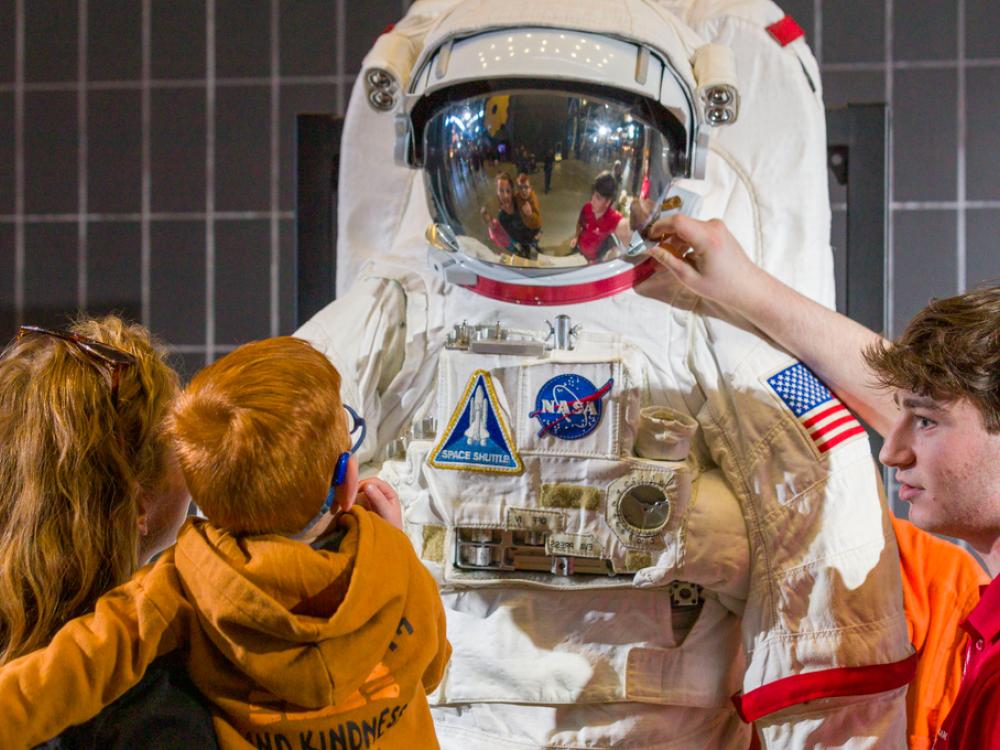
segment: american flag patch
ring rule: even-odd
[[[766,382],[789,408],[807,431],[818,451],[823,454],[847,439],[865,432],[862,426],[848,410],[814,374],[803,364],[797,363],[768,378]]]

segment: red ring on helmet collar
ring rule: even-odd
[[[586,302],[611,296],[633,287],[653,274],[656,269],[656,261],[651,258],[613,277],[596,281],[564,286],[537,286],[507,283],[479,276],[476,284],[462,287],[488,298],[510,303],[543,306],[572,304]]]

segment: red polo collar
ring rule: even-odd
[[[980,587],[980,601],[965,620],[961,623],[961,627],[974,638],[980,638],[989,642],[994,642],[1000,635],[1000,576],[985,586]]]

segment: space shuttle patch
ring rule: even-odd
[[[441,440],[431,454],[429,461],[431,466],[441,469],[496,473],[518,474],[523,472],[524,468],[499,404],[490,374],[484,370],[477,370],[471,376],[461,400],[450,418]]]

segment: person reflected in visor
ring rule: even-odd
[[[487,208],[481,208],[481,214],[487,225],[490,238],[498,247],[525,258],[530,258],[533,254],[534,231],[525,225],[514,201],[514,181],[510,174],[504,171],[496,175],[496,190],[499,206],[496,217],[492,216]]]
[[[547,194],[550,192],[552,175],[555,161],[555,155],[553,149],[550,147],[545,150],[543,158],[544,189],[544,193]]]
[[[628,220],[611,206],[618,188],[618,182],[610,171],[602,171],[593,181],[591,198],[581,209],[577,223],[576,234],[570,245],[580,252],[589,262],[602,261],[612,255],[615,249],[615,240],[612,234],[617,234],[620,240],[627,243],[630,231]]]
[[[528,175],[522,171],[516,179],[516,188],[514,199],[521,221],[532,233],[532,241],[536,240],[541,230],[542,222],[539,199],[532,186]]]

